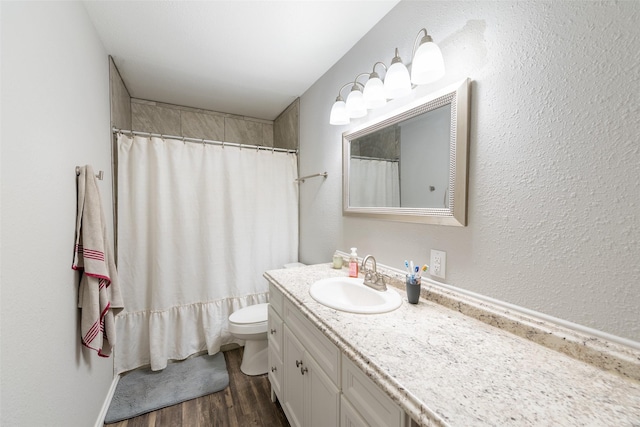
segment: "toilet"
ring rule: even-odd
[[[266,374],[268,371],[268,339],[267,335],[268,325],[268,303],[262,303],[245,307],[232,313],[229,317],[229,330],[231,334],[237,338],[245,341],[245,345],[240,369],[244,374],[252,376]],[[300,263],[285,264],[284,268],[295,268],[305,265]]]
[[[245,340],[245,344],[241,366],[241,371],[247,375],[259,375],[267,373],[268,369],[267,336],[268,303],[263,303],[245,307],[232,313],[229,318],[229,330],[232,335],[239,339]]]

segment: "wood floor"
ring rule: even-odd
[[[116,423],[104,425],[108,427],[200,427],[235,426],[239,427],[250,426],[290,426],[279,404],[270,402],[270,384],[266,374],[259,376],[245,376],[240,370],[243,347],[224,352],[229,374],[229,386],[222,391]]]

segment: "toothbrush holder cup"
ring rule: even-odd
[[[408,302],[412,304],[418,304],[421,290],[421,276],[417,275],[406,275],[405,279],[406,285],[406,290]]]

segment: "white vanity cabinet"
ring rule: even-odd
[[[268,314],[268,361],[269,365],[268,376],[271,386],[271,399],[275,402],[277,396],[282,401],[283,363],[284,326],[282,318],[284,299],[284,295],[270,284],[270,294]]]
[[[282,407],[292,426],[306,427],[335,425],[339,425],[340,391],[340,353],[337,347],[326,338],[289,300],[285,299],[284,304],[284,375]]]
[[[340,392],[338,388],[321,369],[309,352],[293,334],[289,328],[285,326],[284,363],[284,399],[281,403],[291,425],[299,427],[314,426],[318,427],[339,425],[339,406]]]
[[[334,426],[351,427],[370,426],[403,427],[409,426],[406,414],[360,370],[287,298],[272,284],[270,284],[269,331],[269,378],[272,390],[272,399],[278,398],[290,424],[296,427],[319,427]]]
[[[268,361],[269,365],[268,376],[271,386],[271,401],[276,402],[276,396],[282,400],[283,364],[284,327],[282,319],[274,309],[274,306],[270,304],[268,312]]]
[[[339,387],[340,369],[340,353],[336,346],[332,343],[289,301],[271,284],[270,289],[269,328],[269,375],[272,391],[272,399],[278,398],[289,421],[292,426],[339,426],[340,391]]]
[[[342,383],[343,403],[341,421],[341,427],[354,426],[400,427],[410,426],[410,421],[403,410],[396,404],[370,379],[349,359],[343,355],[342,362]],[[343,404],[346,399],[347,404]]]

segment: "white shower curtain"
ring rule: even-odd
[[[297,162],[295,154],[190,143],[177,140],[118,135],[117,261],[125,308],[116,318],[118,343],[114,353],[117,373],[150,364],[153,370],[163,369],[169,359],[183,359],[194,353],[206,350],[211,354],[218,352],[221,345],[237,341],[228,333],[228,317],[233,311],[248,305],[267,302],[268,288],[263,272],[297,260],[298,244],[298,209]]]
[[[350,161],[350,190],[349,188],[350,205],[357,207],[400,207],[400,186],[398,161],[392,161],[373,159],[352,158]]]

